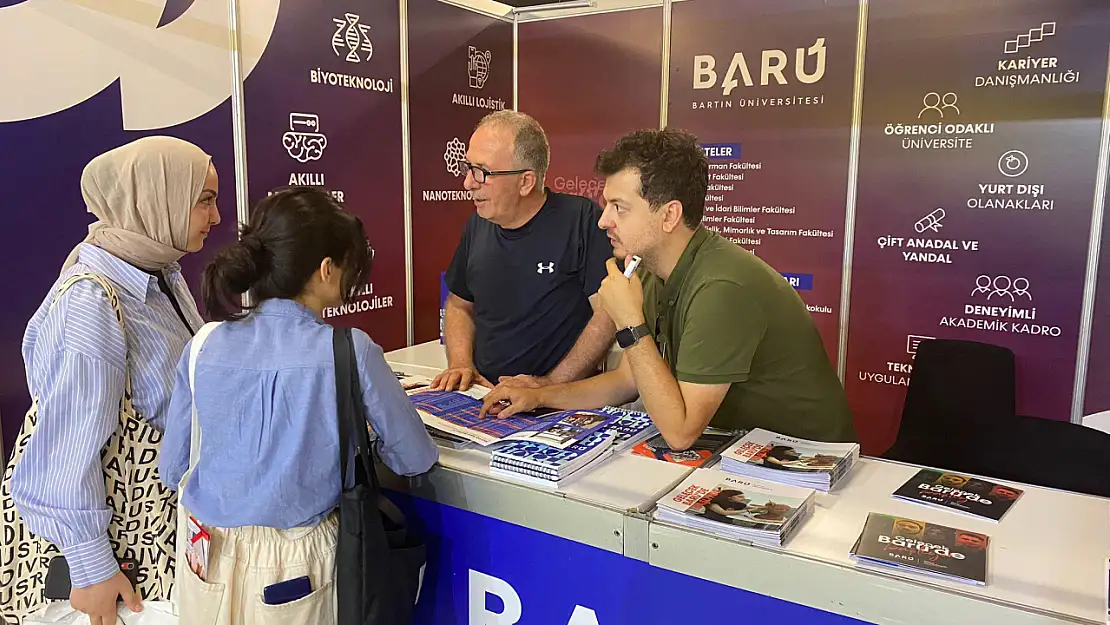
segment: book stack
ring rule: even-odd
[[[851,556],[861,565],[889,568],[978,585],[984,585],[986,581],[987,555],[990,538],[983,534],[907,518],[871,512],[868,516],[862,532],[851,551]]]
[[[655,427],[646,413],[606,407],[600,411],[615,417],[612,421],[587,438],[564,449],[537,441],[511,441],[496,446],[491,454],[490,469],[492,474],[512,479],[521,480],[544,487],[556,488],[569,482],[572,477],[577,478],[613,455],[621,453],[655,433]]]
[[[556,487],[567,482],[569,478],[588,465],[611,453],[613,440],[609,434],[598,432],[566,449],[562,449],[541,443],[526,441],[515,441],[506,443],[495,448],[491,454],[490,467],[491,474],[512,479],[524,481],[546,487]]]
[[[854,443],[827,443],[787,437],[767,430],[754,429],[734,444],[722,454],[721,469],[728,473],[828,492],[848,473],[859,459],[860,446]]]
[[[779,547],[785,544],[812,512],[815,498],[815,490],[730,475],[716,469],[696,469],[689,477],[659,502],[656,515],[658,519],[723,537],[766,546]]]

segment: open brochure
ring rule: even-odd
[[[892,515],[869,513],[864,528],[850,554],[860,563],[903,570],[979,585],[985,585],[989,537],[979,533]]]
[[[585,439],[616,419],[615,415],[596,410],[568,410],[542,414],[522,413],[506,418],[491,416],[479,417],[483,402],[471,392],[477,387],[472,387],[468,392],[436,391],[420,388],[408,391],[409,397],[426,426],[486,446],[503,441],[518,440],[537,442],[563,449]]]
[[[923,469],[893,493],[895,498],[911,501],[930,506],[963,513],[993,521],[1000,521],[1013,504],[1022,496],[1024,490],[961,474],[928,469]]]
[[[859,456],[859,445],[854,443],[829,443],[793,438],[762,429],[754,429],[722,453],[721,469],[729,473],[828,491],[853,467]]]

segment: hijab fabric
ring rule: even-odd
[[[211,159],[202,149],[188,142],[167,135],[142,138],[97,156],[84,169],[81,180],[81,190],[88,212],[97,217],[84,240],[139,268],[150,271],[159,271],[185,255],[188,242],[190,215],[203,190]],[[62,268],[63,272],[77,262],[79,245],[70,254]]]

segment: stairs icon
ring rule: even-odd
[[[1044,22],[1038,27],[1030,29],[1028,33],[1017,36],[1016,38],[1005,42],[1004,51],[1007,54],[1014,54],[1019,52],[1022,48],[1026,48],[1030,46],[1032,42],[1037,42],[1041,41],[1046,37],[1055,35],[1056,29],[1056,22]]]

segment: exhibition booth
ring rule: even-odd
[[[0,440],[8,450],[28,404],[20,347],[24,327],[88,222],[77,181],[85,164],[96,155],[145,134],[174,134],[206,149],[219,172],[223,224],[213,229],[204,251],[183,259],[186,276],[198,294],[200,270],[269,191],[289,184],[322,186],[362,219],[375,250],[372,282],[354,302],[326,313],[329,323],[363,328],[381,345],[398,375],[434,376],[447,364],[440,339],[445,270],[473,207],[461,162],[475,124],[490,111],[516,108],[539,119],[552,145],[547,187],[600,200],[604,181],[592,171],[596,154],[635,128],[680,127],[698,135],[711,165],[704,224],[771,264],[805,300],[848,394],[860,436],[860,458],[835,487],[816,493],[809,516],[780,547],[733,539],[660,518],[661,505],[696,469],[621,450],[554,488],[493,472],[489,448],[441,446],[439,465],[426,475],[389,484],[429,541],[429,559],[416,623],[660,623],[698,619],[830,624],[1097,623],[1107,622],[1110,499],[1006,481],[1024,493],[1000,521],[964,516],[892,497],[921,468],[880,458],[895,443],[918,344],[933,338],[998,344],[1014,354],[1017,413],[1058,422],[1105,424],[1110,406],[1110,225],[1103,219],[1110,168],[1110,3],[1060,0],[605,0],[519,9],[490,0],[200,0],[106,7],[35,0],[0,0],[0,54],[19,61],[0,68],[0,84],[20,98],[0,98],[0,182],[12,192],[1,205],[10,227],[0,229],[1,289],[10,303],[0,320]],[[861,565],[851,554],[872,512],[960,528],[989,537],[985,579],[977,584]]]

